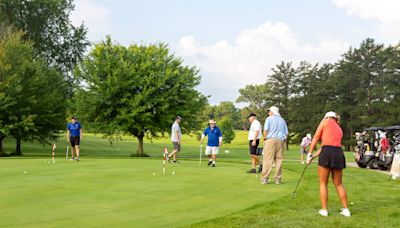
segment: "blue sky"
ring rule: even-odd
[[[101,40],[108,34],[120,44],[166,42],[176,54],[184,59],[185,64],[198,66],[203,81],[198,89],[206,95],[210,95],[212,105],[224,100],[235,101],[239,95],[238,90],[248,84],[257,84],[264,83],[271,68],[282,60],[297,63],[303,59],[313,63],[320,62],[333,62],[351,46],[358,46],[363,39],[371,37],[385,44],[396,44],[400,39],[398,28],[400,24],[400,1],[392,0],[373,1],[365,0],[282,0],[278,1],[266,0],[233,1],[223,0],[178,0],[164,1],[148,0],[144,1],[112,0],[75,0],[76,8],[71,20],[78,25],[82,20],[89,29],[89,39],[94,42]]]

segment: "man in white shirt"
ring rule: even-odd
[[[259,162],[259,159],[257,153],[257,149],[259,144],[259,140],[262,136],[262,128],[261,124],[256,118],[256,114],[252,113],[248,116],[248,119],[251,124],[248,136],[250,153],[252,164],[252,168],[246,173],[256,173],[256,167]],[[259,172],[261,171],[260,169]]]
[[[301,162],[303,164],[305,164],[304,159],[304,154],[305,156],[308,152],[308,151],[307,147],[311,144],[311,140],[312,138],[310,133],[309,133],[304,137],[303,138],[300,146]]]
[[[167,157],[168,161],[170,161],[170,158],[173,157],[173,162],[176,163],[177,163],[176,153],[180,152],[181,148],[181,140],[182,136],[181,129],[179,125],[179,122],[180,124],[182,118],[180,116],[176,116],[175,121],[172,126],[171,129],[171,140],[173,144],[174,149]]]

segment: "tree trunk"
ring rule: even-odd
[[[16,148],[15,155],[20,156],[22,155],[21,148],[21,139],[16,139]]]
[[[6,137],[4,135],[0,135],[0,156],[4,156],[5,155],[5,151],[3,147],[3,139]]]
[[[144,154],[143,143],[144,135],[145,134],[141,133],[137,136],[139,142],[137,151],[137,155],[138,157],[142,157]]]

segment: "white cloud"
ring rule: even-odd
[[[239,95],[238,90],[248,84],[259,84],[264,83],[271,68],[283,61],[291,61],[295,63],[305,60],[314,63],[318,62],[322,63],[335,61],[340,58],[340,55],[348,49],[349,44],[341,40],[329,38],[322,40],[316,45],[299,43],[298,39],[293,31],[287,24],[280,22],[275,23],[267,22],[255,28],[243,31],[237,36],[233,45],[228,42],[223,40],[209,46],[203,46],[196,41],[195,37],[191,36],[182,37],[176,49],[178,55],[182,56],[188,64],[194,64],[199,67],[202,75],[202,83],[199,88],[203,93],[212,95],[211,102],[215,103],[222,100],[235,100]]]
[[[348,15],[360,17],[362,19],[367,20],[371,20],[376,22],[378,27],[378,31],[383,40],[391,44],[396,43],[400,41],[400,31],[398,28],[400,24],[400,1],[396,0],[379,0],[381,1],[373,0],[332,0],[335,5],[339,8],[344,9]]]
[[[88,29],[88,36],[89,40],[93,41],[102,39],[106,35],[111,34],[110,17],[110,10],[104,5],[103,5],[97,1],[93,0],[77,0],[73,3],[75,4],[75,9],[72,13],[71,18],[72,24],[79,25],[83,22]]]

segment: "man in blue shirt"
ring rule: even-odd
[[[80,141],[82,137],[82,128],[80,122],[77,121],[77,117],[73,116],[71,120],[72,120],[72,122],[67,124],[67,142],[71,144],[71,150],[72,160],[74,160],[79,161],[80,149],[79,147]],[[74,151],[76,156],[74,159]]]
[[[216,156],[219,152],[219,148],[222,144],[222,135],[221,131],[216,125],[216,121],[212,118],[209,122],[209,127],[206,128],[203,133],[200,142],[201,144],[205,136],[208,136],[208,141],[205,152],[209,159],[208,166],[215,167],[216,165]]]
[[[273,164],[275,163],[275,184],[281,184],[282,171],[283,151],[284,153],[285,140],[287,139],[288,131],[287,125],[285,121],[281,116],[279,112],[279,108],[275,106],[271,106],[268,110],[268,116],[264,124],[264,145],[263,154],[264,152],[263,166],[261,184],[269,184],[269,177],[272,170]]]

